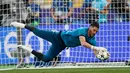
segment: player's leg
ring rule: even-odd
[[[39,60],[46,61],[44,58],[44,54],[43,54],[40,52],[38,52],[29,47],[25,47],[21,46],[25,49],[26,49],[31,53],[36,56]]]
[[[28,51],[34,55],[40,60],[47,62],[50,61],[60,53],[66,46],[58,44],[56,45],[52,45],[48,51],[47,53],[43,54],[32,49],[33,48],[27,47],[22,46],[23,48],[28,50]]]
[[[47,53],[44,54],[44,55],[40,53],[36,52],[38,51],[33,50],[32,53],[33,54],[40,59],[44,61],[49,61],[53,59],[55,57],[64,49],[65,49],[66,46],[65,45],[62,40],[60,36],[60,34],[56,34],[56,32],[53,38],[52,45],[47,52]]]
[[[45,56],[41,53],[38,52],[32,49],[28,49],[31,53],[35,55],[38,59],[45,61],[47,61],[57,56],[60,52],[62,50],[65,48],[64,43],[62,48],[61,46],[61,42],[62,43],[60,38],[59,40],[60,37],[58,32],[54,32],[41,30],[34,28],[36,27],[28,26],[27,25],[25,26],[26,25],[19,23],[15,22],[10,24],[16,27],[25,28],[31,31],[33,31],[33,33],[42,38],[49,41],[53,44],[51,48],[49,50],[47,54],[45,54]],[[51,56],[53,57],[50,57]]]
[[[13,22],[9,25],[15,26],[13,27],[25,28],[31,31],[36,35],[48,41],[53,42],[54,40],[55,35],[59,33],[57,32],[48,31],[44,30],[40,30],[32,26],[26,25],[22,23],[14,22]]]
[[[46,61],[51,60],[57,56],[60,52],[66,48],[66,46],[61,38],[60,33],[54,36],[54,42],[53,40],[52,45],[47,52],[47,53],[44,54],[44,60]]]
[[[25,56],[25,53],[23,53],[25,57],[26,56],[30,55],[30,53],[34,54],[39,60],[43,60],[43,54],[34,50],[29,46],[18,45],[18,48],[22,48],[23,50],[27,50],[27,51]]]
[[[41,38],[51,42],[51,43],[55,40],[55,36],[59,33],[57,32],[55,32],[47,30],[42,30],[35,28],[36,27],[26,25],[25,28],[31,31],[36,35],[39,37],[41,37]]]
[[[61,44],[61,41],[57,41],[57,43],[52,43],[52,45],[48,51],[46,52],[48,53],[43,54],[32,49],[33,48],[22,46],[25,50],[26,49],[31,53],[36,56],[39,60],[45,61],[47,61],[45,62],[50,61],[60,53],[66,46],[63,44]]]
[[[44,54],[43,59],[44,57],[44,61],[52,61],[54,57],[55,58],[65,47],[52,46],[51,46],[48,51]]]
[[[56,45],[52,45],[49,49],[45,54],[43,54],[34,50],[29,51],[34,55],[40,60],[48,62],[49,61],[50,61],[60,53],[65,47],[65,46]]]

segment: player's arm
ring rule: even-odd
[[[92,50],[93,50],[94,54],[97,55],[98,54],[98,50],[102,47],[97,47],[92,45],[87,42],[86,41],[85,37],[83,36],[79,36],[79,38],[81,45]]]
[[[94,50],[94,46],[90,44],[87,42],[86,41],[85,37],[83,36],[79,36],[79,38],[81,45],[87,48]],[[96,50],[96,49],[95,48],[95,50]]]
[[[87,42],[86,41],[85,37],[83,36],[79,36],[79,38],[81,45],[94,51],[95,56],[99,50],[107,50],[103,47],[98,47],[94,46]]]

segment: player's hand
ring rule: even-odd
[[[107,51],[107,49],[103,47],[100,47],[92,46],[91,50],[92,48],[95,55],[97,55],[100,50]]]
[[[25,24],[17,22],[13,22],[9,25],[20,28],[25,28]]]
[[[106,48],[102,47],[98,47],[98,50],[93,52],[95,53],[94,54],[96,55],[100,52],[98,51],[103,51],[107,52],[107,55],[110,56],[110,55]]]
[[[94,46],[93,49],[94,51],[103,50],[108,50],[106,48],[102,47],[98,47]]]

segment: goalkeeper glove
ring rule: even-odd
[[[101,47],[91,46],[91,48],[93,51],[95,55],[97,55],[99,51],[107,51],[107,49],[103,47]]]

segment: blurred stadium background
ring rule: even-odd
[[[68,21],[59,22],[55,22],[54,18],[53,18],[51,13],[52,13],[51,9],[56,8],[54,3],[57,1],[62,2],[62,0],[0,0],[0,54],[0,73],[25,73],[23,72],[32,73],[85,73],[87,72],[92,73],[123,73],[130,73],[129,67],[130,63],[130,9],[130,0],[76,0],[63,0],[63,2],[70,1],[72,5],[67,6],[71,8],[72,8],[72,13],[69,19],[69,23]],[[67,49],[62,52],[57,56],[57,60],[46,63],[35,60],[33,55],[30,56],[25,58],[20,67],[18,67],[19,61],[20,59],[12,57],[10,53],[12,52],[10,51],[17,49],[16,46],[19,44],[27,45],[31,45],[32,48],[38,51],[45,53],[48,49],[51,44],[48,42],[37,37],[32,33],[26,29],[22,29],[11,27],[9,24],[14,21],[22,22],[36,27],[41,29],[48,30],[52,30],[56,31],[63,30],[72,30],[81,27],[88,27],[91,22],[91,21],[100,20],[100,14],[95,12],[87,12],[85,8],[93,6],[95,5],[90,4],[95,2],[93,1],[99,1],[99,5],[95,6],[96,7],[100,6],[98,10],[104,10],[102,6],[103,5],[107,3],[107,4],[111,3],[107,10],[109,12],[105,14],[104,17],[108,17],[103,21],[99,21],[100,25],[100,29],[96,36],[97,44],[97,46],[102,46],[107,48],[110,53],[111,56],[110,56],[109,60],[103,61],[98,60],[94,55],[92,51],[83,47],[79,47]],[[66,8],[63,9],[70,9],[68,8],[64,6],[62,6]],[[103,1],[105,3],[100,3]],[[31,6],[31,3],[35,3],[33,4]],[[57,64],[52,64],[55,63]],[[64,69],[59,69],[62,68]],[[38,69],[40,70],[35,70]]]

